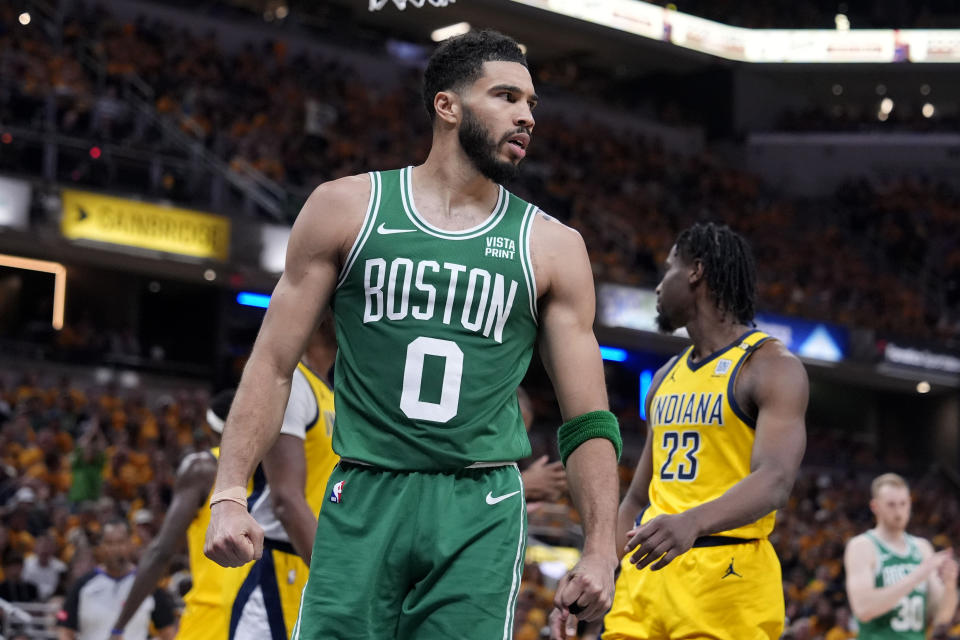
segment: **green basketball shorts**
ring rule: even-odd
[[[461,470],[455,473],[397,472],[341,461],[327,483],[328,496],[320,512],[309,577],[303,593],[299,618],[292,635],[293,640],[448,640],[452,639],[509,640],[513,637],[513,618],[524,562],[526,531],[526,512],[521,477],[516,465]]]

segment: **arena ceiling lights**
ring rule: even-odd
[[[510,0],[515,2],[644,37],[669,43],[695,51],[735,61],[755,63],[960,63],[960,30],[928,30],[924,29],[884,30],[751,29],[732,26],[697,17],[638,0]]]
[[[459,22],[432,31],[431,38],[434,42],[441,42],[449,38],[464,34],[471,30],[471,25],[466,22]]]

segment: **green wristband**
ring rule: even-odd
[[[615,415],[609,411],[599,410],[583,414],[564,423],[558,431],[558,446],[562,463],[566,465],[567,457],[585,441],[596,438],[608,439],[614,446],[618,461],[622,450],[622,440],[620,435],[618,421]]]

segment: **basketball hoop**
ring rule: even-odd
[[[392,0],[392,1],[401,12],[409,4],[416,8],[421,8],[427,3],[435,7],[445,7],[449,4],[453,4],[457,0]],[[391,0],[369,0],[369,11],[378,11],[388,4]]]

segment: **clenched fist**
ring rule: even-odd
[[[211,507],[211,521],[207,531],[204,549],[205,555],[218,564],[225,567],[239,567],[258,559],[262,556],[264,533],[262,528],[242,505],[226,501],[217,503]]]

